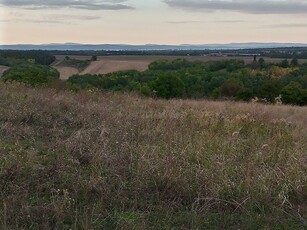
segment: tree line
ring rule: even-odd
[[[269,103],[274,103],[281,98],[282,102],[286,104],[307,105],[307,64],[300,64],[297,59],[288,60],[284,60],[277,64],[267,63],[262,57],[250,64],[245,64],[243,60],[228,60],[204,63],[196,61],[192,62],[184,59],[179,59],[172,61],[163,60],[154,62],[150,64],[148,70],[141,72],[133,70],[127,71],[123,71],[100,75],[75,75],[69,78],[64,84],[65,88],[76,90],[83,89],[96,88],[100,90],[117,91],[134,91],[146,96],[157,97],[168,99],[175,98],[190,98],[199,99],[204,98],[218,100],[231,100],[250,101],[253,99]],[[48,84],[56,80],[59,75],[57,71],[47,66],[31,63],[24,63],[19,65],[14,66],[4,73],[2,79],[6,81],[20,81],[31,85]]]
[[[300,65],[296,58],[290,61],[284,60],[277,64],[266,63],[264,59],[260,59],[247,66],[242,60],[231,60],[205,63],[199,62],[190,62],[183,59],[179,59],[174,61],[157,61],[151,64],[148,70],[143,72],[133,71],[124,71],[102,75],[76,75],[69,78],[68,83],[77,88],[89,88],[94,87],[102,90],[123,91],[136,91],[148,96],[154,96],[168,99],[173,98],[205,98],[249,101],[256,98],[269,103],[274,103],[281,94],[283,102],[288,104],[307,105],[307,64]]]
[[[10,50],[0,50],[0,65],[12,66],[28,62],[30,62],[43,65],[49,65],[53,63],[56,59],[56,57],[48,52],[49,51],[39,51],[33,50],[28,51]]]

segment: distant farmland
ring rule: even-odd
[[[180,58],[186,59],[190,61],[200,61],[204,62],[213,61],[217,61],[233,59],[243,59],[247,64],[253,62],[253,57],[251,56],[228,57],[212,56],[102,56],[98,57],[97,61],[93,62],[82,71],[81,72],[76,68],[65,66],[58,65],[65,59],[66,55],[56,55],[57,61],[53,65],[60,73],[61,79],[66,80],[71,76],[75,74],[104,74],[118,71],[129,70],[133,70],[144,71],[148,68],[149,64],[155,61],[160,60],[174,60]],[[90,60],[92,56],[81,56],[69,55],[70,59],[85,60]],[[276,59],[264,57],[266,62],[271,62],[275,63],[279,62],[284,59]],[[301,60],[301,62],[307,62],[307,60]]]

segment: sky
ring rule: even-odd
[[[206,44],[252,42],[288,42],[307,43],[307,0],[0,0],[0,44],[33,44],[64,43],[71,42],[75,43],[98,44]]]

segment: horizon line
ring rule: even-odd
[[[123,43],[89,43],[69,42],[65,42],[61,43],[61,42],[40,43],[24,43],[4,44],[0,44],[0,46],[9,46],[28,45],[38,46],[51,45],[94,45],[92,46],[99,45],[116,45],[121,46],[119,45],[138,46],[167,46],[194,46],[215,45],[230,45],[251,44],[296,44],[307,45],[307,42],[274,42],[276,41],[268,42],[252,41],[250,42],[236,42],[216,43],[182,43],[176,44],[156,43],[145,43],[141,44]]]

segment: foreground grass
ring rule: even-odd
[[[17,85],[0,84],[0,229],[260,229],[304,229],[307,225],[307,108],[224,102],[190,101],[166,101],[140,98],[132,95],[82,92],[77,94],[46,89],[32,89]]]

